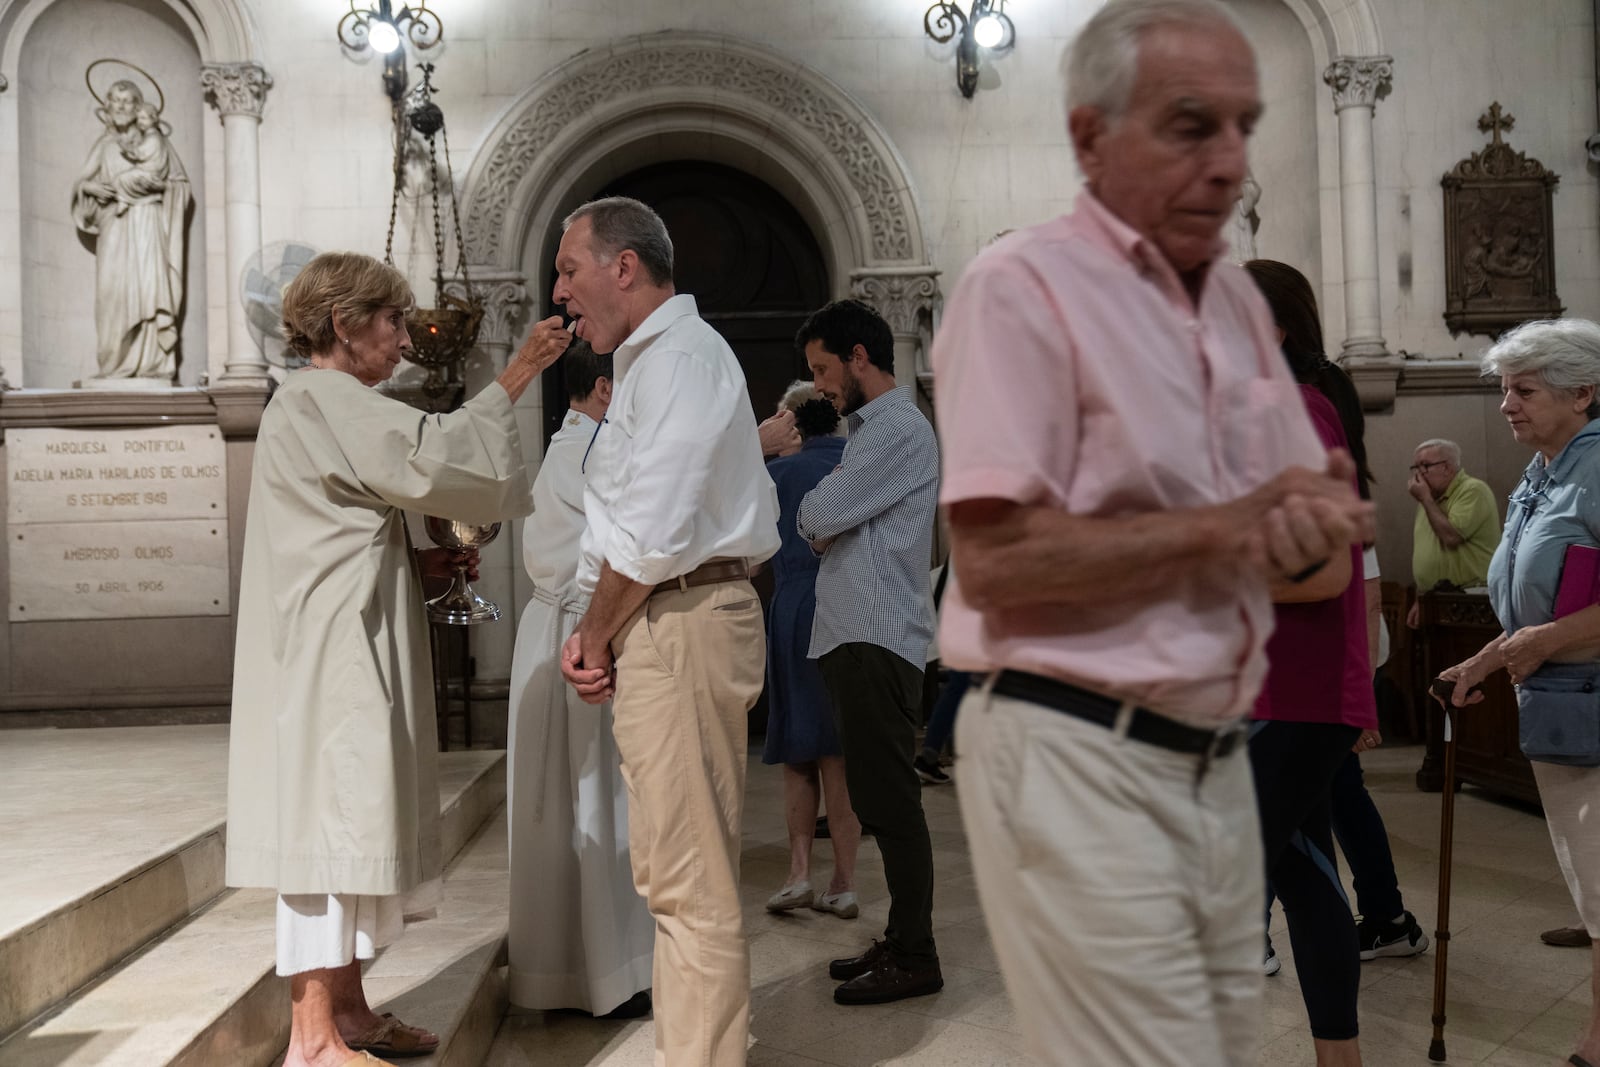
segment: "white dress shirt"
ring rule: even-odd
[[[699,317],[693,296],[679,294],[662,303],[614,352],[617,391],[587,461],[585,507],[588,520],[577,581],[584,596],[593,594],[603,560],[622,575],[642,584],[659,584],[717,558],[742,558],[753,564],[767,559],[779,549],[777,495],[765,466],[743,372],[728,344]]]

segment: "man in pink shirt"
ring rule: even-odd
[[[963,811],[986,917],[1031,1052],[1051,1064],[1253,1064],[1260,1024],[1262,859],[1250,774],[1240,728],[1266,673],[1264,646],[1272,626],[1269,579],[1302,580],[1371,527],[1371,510],[1354,496],[1348,455],[1323,451],[1281,355],[1266,306],[1246,274],[1222,261],[1220,236],[1247,172],[1246,142],[1262,109],[1253,53],[1230,13],[1215,0],[1112,0],[1083,29],[1066,63],[1068,124],[1087,185],[1071,215],[1008,236],[979,255],[956,287],[933,351],[956,579],[948,590],[939,642],[947,664],[987,676],[967,697],[958,721]]]

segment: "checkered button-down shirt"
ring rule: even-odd
[[[845,643],[864,642],[886,648],[922,670],[933,631],[929,581],[929,569],[939,482],[939,453],[934,431],[905,388],[895,388],[864,405],[848,417],[851,433],[839,466],[801,500],[796,528],[809,542],[836,538],[823,556],[816,585],[817,606],[808,656],[815,659]]]

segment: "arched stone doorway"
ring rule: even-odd
[[[542,304],[543,294],[529,294],[528,286],[541,286],[556,245],[551,226],[595,191],[639,168],[667,161],[694,160],[728,166],[766,183],[791,205],[816,237],[827,271],[830,297],[855,295],[876,305],[896,330],[897,365],[907,383],[926,370],[925,343],[939,299],[937,273],[929,263],[910,174],[877,120],[839,86],[803,64],[756,44],[716,35],[666,32],[584,52],[544,75],[510,106],[485,138],[464,183],[462,204],[466,241],[492,306],[482,346],[488,358],[479,374],[509,353],[512,327],[525,303]]]

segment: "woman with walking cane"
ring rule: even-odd
[[[1516,441],[1536,451],[1509,503],[1504,536],[1489,567],[1490,600],[1505,631],[1471,658],[1442,672],[1435,693],[1448,704],[1446,715],[1484,699],[1474,688],[1495,671],[1505,669],[1518,694],[1520,743],[1532,765],[1556,855],[1581,919],[1591,936],[1600,935],[1600,834],[1584,817],[1600,808],[1600,446],[1600,326],[1580,318],[1530,322],[1508,333],[1483,356],[1483,371],[1501,377],[1502,409]],[[1600,955],[1596,955],[1591,1016],[1570,1062],[1577,1067],[1600,1066]],[[1442,1055],[1442,1005],[1436,1003],[1434,1049]]]

